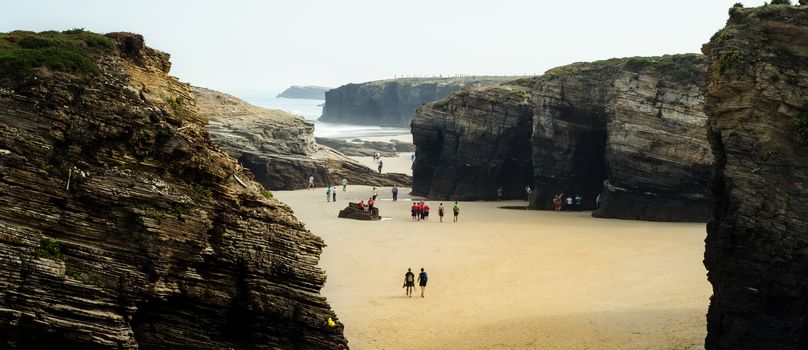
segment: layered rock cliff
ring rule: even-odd
[[[805,97],[808,90],[808,8],[783,5],[769,5],[754,9],[733,8],[726,29],[720,30],[702,50],[710,59],[708,82],[705,93],[705,110],[709,117],[709,139],[716,161],[712,187],[715,201],[713,217],[707,228],[705,263],[713,290],[708,315],[706,349],[808,349],[808,201],[808,104]]]
[[[325,92],[331,89],[327,87],[313,86],[297,86],[293,85],[285,90],[276,97],[295,99],[308,99],[325,100]]]
[[[376,186],[409,186],[411,178],[404,174],[388,173],[380,174],[330,148],[317,144],[313,135],[314,125],[301,117],[283,111],[263,108],[251,105],[235,97],[208,89],[193,87],[193,93],[197,101],[197,108],[200,115],[208,119],[209,123],[206,127],[212,138],[218,144],[241,164],[249,169],[263,186],[269,189],[288,190],[306,188],[310,176],[315,177],[316,186],[339,184],[342,178],[347,178],[351,184],[360,184]]]
[[[495,84],[514,79],[506,77],[466,77],[464,78],[406,78],[382,80],[356,84],[349,84],[327,91],[325,95],[326,100],[320,121],[334,123],[391,126],[409,126],[417,108],[425,103],[435,101],[446,97],[453,92],[466,87]]]
[[[529,185],[534,188],[531,207],[551,210],[553,195],[560,193],[583,196],[583,209],[594,209],[599,194],[603,202],[593,215],[614,218],[672,221],[707,221],[709,203],[708,176],[712,159],[704,132],[706,118],[702,110],[702,85],[706,61],[701,55],[677,55],[659,57],[615,59],[590,63],[579,63],[550,70],[543,76],[506,83],[499,86],[462,90],[447,99],[423,106],[412,123],[417,155],[414,171],[413,193],[444,199],[494,199],[497,187],[502,186],[505,198],[526,198],[524,188]]]
[[[267,348],[345,348],[341,323],[329,328],[326,320],[337,318],[319,292],[326,275],[316,266],[324,243],[304,227],[287,206],[272,198],[232,159],[208,139],[203,118],[196,113],[190,87],[167,75],[170,67],[169,55],[146,47],[141,36],[122,32],[103,36],[80,31],[38,33],[18,32],[0,35],[0,57],[5,69],[11,63],[31,70],[0,76],[0,307],[0,348],[53,348],[76,349]],[[88,63],[80,68],[63,63],[81,58]]]

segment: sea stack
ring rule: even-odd
[[[635,57],[569,65],[552,69],[540,77],[521,79],[499,85],[461,90],[446,99],[422,106],[411,124],[418,155],[413,170],[413,193],[436,199],[488,200],[496,198],[498,187],[502,187],[504,198],[527,198],[526,186],[532,187],[530,207],[538,209],[553,209],[553,195],[582,195],[581,209],[594,210],[593,215],[600,217],[645,220],[707,222],[710,202],[708,182],[712,158],[704,131],[706,118],[703,112],[703,80],[707,62],[703,55],[690,54],[655,57]],[[597,208],[598,195],[602,203]]]
[[[768,5],[754,9],[733,8],[726,27],[714,35],[703,50],[710,60],[705,97],[705,109],[709,119],[708,135],[716,160],[712,186],[714,201],[713,217],[708,226],[704,261],[714,291],[707,316],[708,328],[706,349],[808,349],[808,207],[808,105],[805,98],[808,87],[808,8],[785,5]]]
[[[340,322],[328,326],[329,318],[339,321],[320,292],[326,275],[317,265],[324,242],[305,228],[286,205],[276,200],[231,158],[209,139],[189,86],[169,76],[169,55],[147,47],[139,34],[114,33],[104,36],[79,30],[61,32],[16,32],[0,34],[0,51],[20,69],[0,71],[0,300],[0,348],[128,349],[171,348],[321,348],[335,349],[347,347]],[[43,61],[29,61],[36,57],[50,57]]]

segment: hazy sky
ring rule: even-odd
[[[347,83],[389,78],[395,75],[434,75],[475,74],[504,75],[541,73],[550,68],[568,63],[629,56],[696,52],[726,21],[728,8],[738,0],[677,0],[673,1],[629,0],[598,1],[594,0],[497,0],[493,1],[453,0],[316,0],[261,1],[233,0],[205,1],[144,0],[2,0],[0,31],[23,30],[62,30],[80,27],[97,32],[128,31],[143,34],[148,45],[171,54],[173,63],[172,74],[192,84],[228,91],[279,91],[292,84],[336,86]],[[763,1],[741,1],[748,6],[762,5]]]

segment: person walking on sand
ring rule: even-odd
[[[571,195],[568,195],[565,200],[566,207],[565,211],[572,211],[573,201],[573,199]]]
[[[326,191],[326,196],[327,202],[330,202],[331,194],[331,187],[329,186]]]
[[[393,201],[397,201],[398,189],[396,185],[394,184],[391,190],[392,195],[392,199]]]
[[[372,190],[372,196],[373,200],[376,200],[377,199],[377,195],[378,195],[376,187],[374,186]]]
[[[332,201],[335,202],[337,201],[336,196],[337,196],[337,192],[336,187],[335,185],[332,189]]]
[[[314,188],[314,177],[312,176],[310,176],[308,180],[308,185],[307,189],[311,189]]]
[[[345,191],[346,191],[348,182],[347,178],[343,178],[342,181],[342,190]]]
[[[413,202],[412,206],[411,207],[411,211],[412,221],[416,221],[417,215],[418,215],[417,208],[417,202]]]
[[[424,268],[420,268],[421,272],[419,274],[418,280],[421,291],[421,297],[424,298],[424,292],[427,285],[428,276],[426,272],[425,273]]]
[[[576,194],[574,199],[575,205],[575,210],[577,211],[581,211],[582,209],[582,197],[578,194]]]
[[[422,207],[422,219],[426,221],[428,219],[430,208],[428,204],[429,203],[423,202]]]
[[[453,222],[458,222],[458,218],[460,210],[460,207],[457,201],[456,201],[453,206],[453,213],[454,217]]]
[[[444,215],[444,210],[443,203],[440,203],[439,206],[438,211],[438,213],[439,217],[441,223]]]
[[[497,201],[501,201],[502,200],[502,196],[503,190],[501,186],[500,185],[497,189]]]
[[[532,190],[528,184],[525,188],[525,190],[527,198],[526,200],[530,201],[532,192]]]
[[[411,268],[408,268],[408,270],[404,277],[404,287],[406,287],[406,295],[410,297],[414,288],[415,276],[411,271]]]
[[[381,159],[379,159],[378,164],[378,173],[381,174],[382,172],[383,163]]]
[[[561,199],[563,195],[563,193],[562,193],[555,195],[553,198],[554,210],[558,212],[559,211],[561,211]]]

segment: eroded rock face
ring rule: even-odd
[[[465,78],[406,78],[375,81],[357,84],[349,84],[327,91],[325,95],[326,99],[322,116],[319,120],[323,122],[404,127],[409,125],[417,109],[424,103],[435,101],[446,97],[453,92],[466,87],[494,84],[513,79],[505,77],[469,77]]]
[[[717,161],[713,177],[714,215],[708,226],[705,261],[713,291],[708,316],[707,349],[808,349],[808,207],[808,106],[804,95],[808,86],[808,8],[783,5],[770,5],[754,9],[731,9],[727,27],[716,34],[702,50],[710,59],[708,84],[705,93],[705,110],[709,117],[709,139]]]
[[[444,100],[423,106],[411,125],[418,154],[414,169],[413,193],[441,199],[494,199],[497,187],[503,187],[504,198],[524,198],[526,185],[533,187],[532,208],[551,209],[553,196],[559,193],[583,196],[583,209],[595,209],[597,195],[601,196],[602,204],[593,214],[600,217],[671,221],[706,221],[709,207],[708,175],[712,159],[704,133],[706,118],[702,110],[702,84],[705,67],[705,59],[697,55],[618,59],[589,63],[580,63],[553,69],[541,77],[523,79],[493,87],[463,90]]]
[[[335,315],[319,292],[326,276],[316,265],[324,242],[307,230],[286,205],[261,194],[259,185],[231,158],[210,141],[203,127],[204,120],[196,113],[190,87],[168,76],[168,55],[146,47],[139,35],[120,33],[111,35],[118,47],[92,53],[99,73],[79,76],[42,70],[25,79],[4,79],[0,93],[0,211],[0,348],[138,349],[203,348],[346,348],[341,323],[331,329],[324,322]]]
[[[470,89],[454,94],[450,98],[422,106],[412,124],[413,140],[417,147],[417,157],[413,167],[414,180],[412,193],[437,200],[462,200],[497,199],[497,186],[503,186],[503,198],[521,198],[524,194],[524,187],[532,184],[532,164],[530,139],[533,111],[528,90],[521,86],[504,86]]]
[[[409,186],[411,178],[404,174],[387,173],[379,174],[370,169],[330,148],[317,144],[313,135],[314,125],[301,117],[283,111],[257,107],[230,95],[208,89],[193,87],[193,93],[197,100],[197,108],[200,114],[210,120],[206,128],[212,139],[233,157],[250,170],[264,187],[274,190],[290,190],[307,188],[309,176],[314,176],[317,186],[340,184],[341,179],[346,178],[353,184],[377,186]]]

